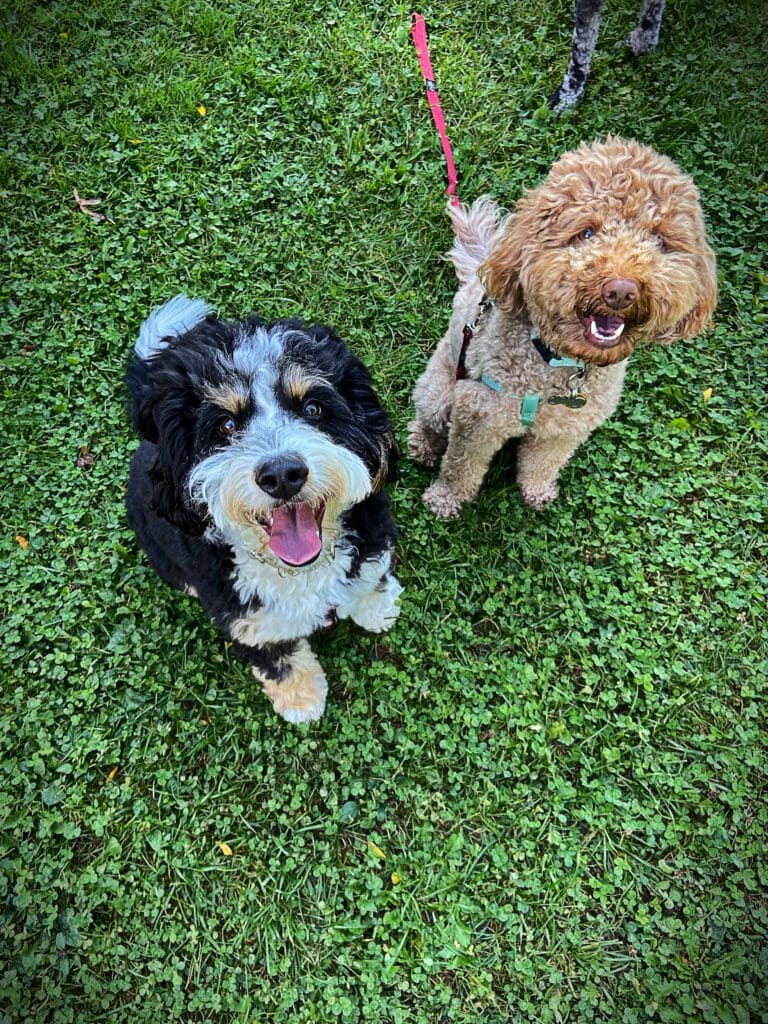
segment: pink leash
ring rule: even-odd
[[[425,20],[421,14],[414,12],[412,24],[412,37],[426,86],[428,101],[439,136],[446,163],[448,183],[445,194],[451,197],[450,202],[453,207],[461,204],[456,193],[457,177],[450,141],[448,136],[429,54]]]

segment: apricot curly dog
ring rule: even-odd
[[[422,497],[439,517],[452,518],[476,496],[494,453],[510,438],[520,437],[517,477],[524,501],[540,510],[557,497],[557,475],[583,441],[617,409],[629,357],[638,344],[692,337],[706,326],[716,303],[716,263],[707,239],[696,186],[671,160],[638,143],[610,137],[566,153],[553,166],[545,182],[522,198],[513,214],[502,221],[497,204],[483,197],[470,206],[448,207],[456,237],[449,255],[462,285],[454,298],[451,323],[414,390],[416,417],[409,426],[409,451],[415,460],[431,466],[443,455],[439,476]]]

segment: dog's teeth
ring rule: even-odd
[[[601,342],[605,342],[617,340],[623,332],[625,324],[621,323],[612,332],[604,333],[598,328],[594,320],[590,321],[590,332],[593,338]]]

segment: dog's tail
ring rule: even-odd
[[[193,329],[212,311],[205,301],[198,299],[191,299],[182,293],[155,309],[143,323],[135,347],[136,355],[141,359],[148,359],[166,347],[169,340]]]
[[[483,195],[470,206],[462,204],[456,206],[448,205],[447,212],[452,222],[455,237],[453,246],[445,256],[454,264],[460,283],[464,284],[476,274],[477,270],[489,256],[495,240],[504,226],[501,210],[496,202],[489,197]]]

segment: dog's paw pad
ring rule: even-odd
[[[448,486],[438,481],[424,491],[422,498],[424,502],[439,518],[448,519],[458,518],[461,510],[462,502]]]
[[[538,511],[542,511],[557,498],[558,492],[557,485],[553,483],[541,489],[535,489],[529,486],[521,486],[520,490],[525,503]]]
[[[426,448],[413,443],[409,439],[408,446],[408,452],[413,461],[425,467],[430,468],[434,467],[438,460],[437,454]]]

